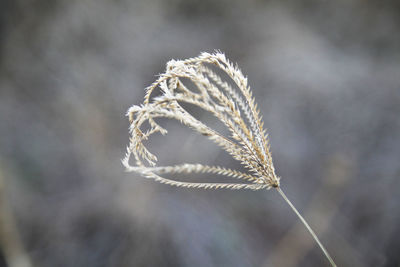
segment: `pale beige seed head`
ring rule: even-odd
[[[275,175],[267,134],[263,128],[263,123],[246,78],[239,69],[231,64],[222,53],[202,53],[197,57],[184,60],[172,60],[167,63],[166,71],[151,85],[147,88],[143,104],[139,106],[134,105],[128,110],[127,115],[131,124],[130,129],[131,137],[126,156],[122,161],[128,171],[138,172],[144,176],[169,185],[196,188],[210,188],[251,189],[256,190],[265,188],[278,187],[280,178]],[[158,131],[164,135],[168,132],[155,121],[159,118],[166,118],[178,120],[182,124],[207,137],[241,163],[249,172],[245,173],[223,167],[184,163],[180,165],[156,167],[157,157],[149,152],[142,142]],[[208,173],[228,176],[244,180],[247,183],[205,183],[183,182],[167,179],[161,175],[167,173]],[[187,103],[198,107],[210,113],[223,123],[229,131],[230,136],[225,136],[209,127],[204,123],[195,118],[178,103]],[[197,88],[196,92],[189,89],[182,80],[189,79]],[[160,89],[162,94],[156,97],[151,96],[156,87]],[[225,80],[216,73],[217,68],[230,79]],[[146,122],[150,125],[150,129],[144,132],[141,125]],[[133,154],[135,165],[130,166],[130,159]]]

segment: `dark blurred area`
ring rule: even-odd
[[[269,133],[274,161],[283,189],[315,230],[339,266],[400,266],[400,1],[314,1],[164,0],[66,1],[2,0],[0,4],[0,215],[0,266],[84,267],[91,266],[328,266],[326,259],[294,214],[275,191],[203,191],[168,187],[125,172],[120,161],[128,143],[128,120],[124,115],[129,106],[142,103],[145,88],[163,71],[168,60],[192,57],[203,51],[221,50],[247,74]],[[170,123],[167,137],[156,136],[149,144],[150,149],[168,163],[199,162],[236,168],[239,164],[210,142],[175,123]],[[194,176],[184,177],[189,180],[207,178]]]

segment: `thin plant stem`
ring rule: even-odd
[[[315,233],[303,217],[298,211],[292,203],[286,196],[280,187],[276,187],[277,190],[284,199],[289,205],[299,218],[305,226],[309,232],[321,249],[332,266],[335,267],[337,266],[331,257],[328,252],[322,244],[319,239]]]

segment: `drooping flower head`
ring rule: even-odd
[[[263,127],[263,123],[246,78],[238,68],[230,63],[222,53],[202,53],[200,56],[184,60],[172,60],[167,63],[166,71],[151,85],[147,88],[144,102],[141,106],[134,105],[127,112],[130,122],[131,139],[123,163],[128,171],[138,172],[147,178],[152,178],[159,182],[177,186],[199,188],[263,189],[264,188],[279,187],[279,177],[276,176],[272,161],[267,135]],[[164,135],[168,132],[156,122],[157,118],[166,118],[178,120],[182,124],[207,137],[237,160],[247,169],[248,173],[241,172],[223,167],[184,163],[180,165],[168,166],[156,166],[157,158],[144,146],[143,141],[148,139],[151,135],[158,132]],[[164,173],[205,173],[225,175],[245,180],[248,183],[208,183],[182,182],[162,177]],[[192,104],[210,113],[223,123],[229,131],[230,136],[225,136],[209,127],[204,123],[194,117],[179,104],[182,103]],[[185,80],[190,80],[197,88],[196,92],[185,85]],[[154,98],[152,93],[157,88],[161,89],[162,94]],[[216,73],[218,69],[224,73],[228,80],[224,80]],[[150,129],[143,131],[141,126],[146,122],[150,125]],[[129,164],[132,154],[135,160],[135,167]]]

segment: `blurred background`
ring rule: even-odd
[[[207,191],[173,188],[144,179],[135,174],[125,173],[121,163],[129,137],[126,109],[142,102],[144,90],[164,69],[168,59],[183,59],[220,49],[247,74],[270,136],[274,162],[283,189],[315,230],[339,266],[400,266],[400,31],[400,5],[398,1],[317,1],[161,0],[69,1],[2,0],[0,7],[0,266],[22,267],[87,266],[327,266],[328,262],[294,214],[276,191]],[[212,143],[175,123],[170,123],[167,137],[155,136],[149,144],[150,150],[160,155],[161,163],[199,162],[236,168],[239,164]],[[204,179],[195,175],[182,178],[189,181]]]

